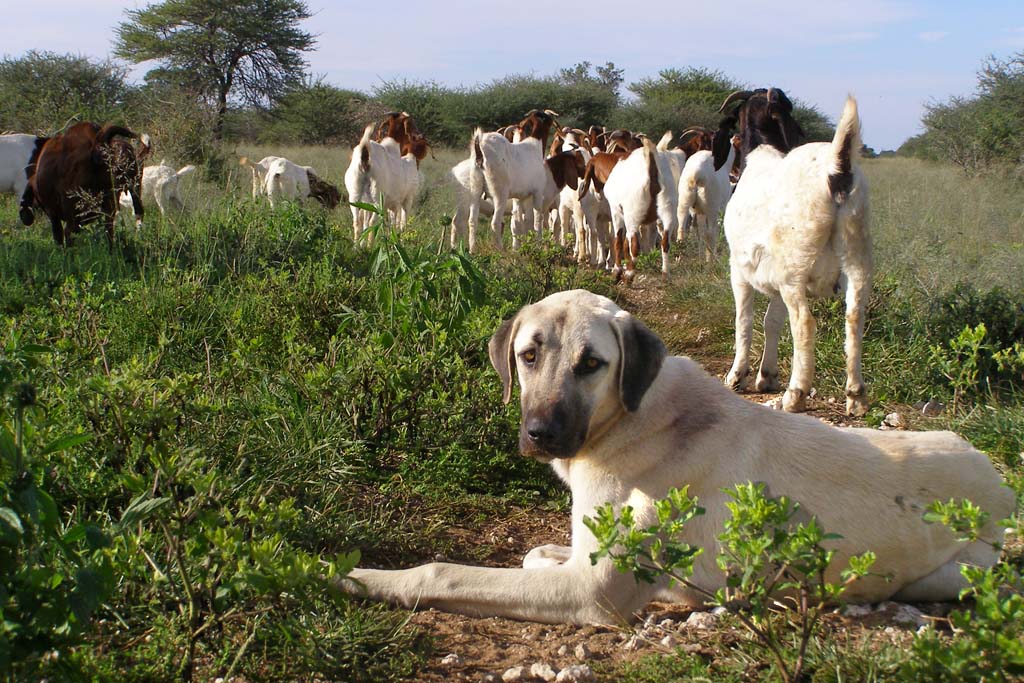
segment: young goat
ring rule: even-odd
[[[868,217],[868,184],[857,163],[860,146],[860,123],[855,99],[848,97],[832,143],[810,143],[788,151],[801,135],[788,99],[778,88],[731,94],[722,109],[738,101],[744,169],[725,213],[725,232],[730,250],[731,281],[736,307],[736,357],[725,384],[740,391],[747,385],[753,316],[753,291],[757,289],[771,297],[764,319],[765,348],[755,386],[759,392],[778,390],[778,337],[789,310],[794,350],[791,380],[781,403],[788,412],[804,411],[814,374],[815,323],[807,298],[846,292],[846,407],[848,414],[863,415],[869,406],[861,369],[862,343],[865,309],[871,289],[872,257]]]

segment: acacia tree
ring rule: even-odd
[[[315,46],[314,36],[298,29],[298,23],[311,15],[302,0],[166,0],[141,9],[127,10],[128,20],[118,26],[114,54],[135,63],[156,60],[161,65],[146,75],[148,80],[176,83],[215,103],[217,111],[214,136],[220,138],[230,97],[255,105],[260,105],[274,100],[302,79],[306,63],[301,54]]]

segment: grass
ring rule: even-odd
[[[112,255],[100,230],[87,229],[68,250],[53,246],[45,221],[23,229],[11,198],[0,198],[0,333],[47,345],[54,351],[40,369],[25,379],[37,385],[41,407],[32,417],[38,435],[80,431],[93,439],[74,450],[42,456],[39,469],[69,523],[88,519],[113,526],[132,497],[125,484],[139,478],[157,487],[152,463],[168,454],[201,462],[176,494],[216,509],[226,529],[251,530],[255,520],[281,533],[286,553],[336,553],[358,548],[369,565],[405,566],[455,551],[442,531],[452,524],[501,516],[513,505],[565,504],[563,491],[549,470],[516,455],[517,406],[504,407],[484,349],[490,334],[522,305],[559,289],[584,286],[635,308],[675,353],[687,353],[715,368],[731,360],[733,313],[726,255],[708,266],[686,249],[663,284],[654,261],[642,263],[648,282],[630,293],[614,287],[605,274],[575,267],[559,247],[532,241],[519,254],[460,257],[438,247],[455,195],[444,175],[466,152],[443,149],[423,162],[425,194],[402,240],[381,240],[373,250],[352,243],[349,211],[287,205],[275,211],[249,200],[249,178],[241,167],[222,183],[195,176],[185,182],[188,213],[166,220],[149,211],[142,232],[122,229]],[[1008,181],[968,179],[951,166],[897,159],[865,162],[872,188],[876,281],[865,342],[865,370],[877,416],[947,391],[929,364],[928,346],[948,341],[931,336],[929,303],[961,281],[983,291],[1002,286],[1009,301],[1021,303],[1024,278],[1024,218],[1017,188]],[[237,672],[259,680],[414,680],[429,643],[396,612],[317,601],[272,617],[252,595],[238,602],[246,617],[199,641],[195,679],[223,675],[241,648]],[[142,555],[114,555],[126,578],[101,611],[102,623],[73,654],[80,675],[93,680],[169,680],[177,676],[183,632],[175,579],[154,582]],[[965,414],[915,419],[922,428],[953,428],[993,455],[1011,479],[1020,480],[1024,415],[1018,387],[980,401]],[[761,670],[738,655],[732,665],[693,658],[640,664],[606,672],[614,680],[751,680]],[[817,388],[823,396],[842,397],[842,309],[834,302],[820,302]],[[819,680],[884,680],[893,658],[830,640],[811,654],[842,673]],[[234,150],[256,159],[272,152],[315,167],[322,177],[341,185],[350,150],[338,148],[247,148]],[[153,559],[168,551],[160,535],[143,529],[133,541]],[[241,513],[254,500],[263,500],[277,512]],[[197,576],[208,570],[198,549],[189,566]],[[213,475],[216,492],[208,494],[194,483]],[[788,333],[780,352],[788,375]],[[144,659],[148,668],[129,674]]]

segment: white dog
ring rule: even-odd
[[[850,587],[848,600],[955,600],[963,584],[959,564],[994,565],[998,553],[985,543],[962,544],[944,526],[924,524],[921,513],[934,499],[968,498],[993,515],[984,536],[994,541],[1002,537],[996,521],[1012,514],[1014,499],[986,457],[951,432],[909,432],[834,428],[811,417],[778,412],[739,398],[686,357],[667,357],[664,345],[647,327],[604,297],[578,290],[558,293],[525,308],[500,327],[489,343],[490,359],[504,382],[504,401],[511,398],[513,369],[519,376],[522,410],[521,453],[549,463],[572,490],[572,547],[544,546],[528,553],[524,568],[487,568],[441,563],[394,571],[356,568],[341,585],[344,590],[408,607],[429,607],[481,616],[500,616],[542,622],[609,623],[627,620],[654,598],[700,605],[702,596],[687,588],[639,583],[604,560],[590,564],[597,542],[582,521],[604,503],[632,506],[642,527],[657,521],[653,504],[671,488],[687,485],[707,512],[686,524],[683,541],[706,549],[697,559],[692,582],[710,592],[724,586],[725,576],[716,565],[717,539],[728,516],[723,489],[746,481],[763,482],[770,496],[787,495],[819,520],[825,530],[843,536],[831,542],[839,567],[851,556],[871,549],[878,557],[872,570],[887,577],[867,577]]]

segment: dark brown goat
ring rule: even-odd
[[[741,151],[744,158],[754,149],[762,144],[768,144],[784,154],[804,141],[805,133],[792,115],[793,105],[784,92],[777,88],[762,88],[751,91],[736,91],[729,95],[720,108],[719,112],[724,114],[731,105],[737,105],[720,124],[720,130],[731,129],[738,125],[741,141]]]
[[[548,109],[542,110],[534,109],[529,111],[518,125],[520,129],[523,138],[532,137],[541,141],[542,148],[547,146],[547,140],[552,127],[557,124],[557,113]]]
[[[103,218],[109,246],[113,247],[114,221],[118,198],[121,192],[130,193],[137,222],[142,221],[143,209],[140,199],[142,171],[142,163],[150,151],[148,136],[140,136],[126,128],[114,125],[101,126],[90,122],[81,122],[48,140],[41,149],[21,202],[20,218],[25,225],[31,225],[34,219],[32,207],[39,206],[50,219],[55,243],[65,245],[72,234],[80,231],[82,225]],[[126,140],[115,140],[117,136],[142,140],[138,153]]]

